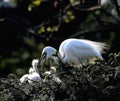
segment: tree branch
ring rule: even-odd
[[[71,36],[70,37],[70,38],[75,37],[77,37],[91,34],[101,33],[102,35],[102,32],[109,32],[119,30],[119,27],[120,25],[116,26],[112,27],[114,26],[112,26],[104,28],[93,29],[93,30],[80,31],[76,33]]]

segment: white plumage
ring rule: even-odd
[[[35,71],[36,72],[38,73],[38,66],[39,60],[37,59],[33,59],[32,62],[32,67]]]
[[[35,82],[40,82],[41,80],[41,78],[39,74],[35,72],[32,74],[26,74],[21,77],[20,80],[21,83],[26,83],[27,81],[30,85],[31,84]]]
[[[102,54],[102,51],[103,53],[105,48],[106,50],[106,45],[105,43],[90,41],[91,40],[80,39],[70,38],[72,39],[67,39],[60,44],[59,51],[58,55],[59,57],[63,62],[63,63],[67,63],[71,66],[78,67],[80,67],[83,62],[84,64],[84,61],[92,58],[96,57],[102,60],[103,60],[103,58],[101,54]],[[50,58],[50,55],[54,54],[56,51],[57,50],[52,47],[48,46],[44,48],[42,52],[42,55],[46,54],[45,60],[46,59],[48,59],[48,55]]]
[[[41,80],[41,78],[38,72],[37,66],[39,61],[37,59],[33,59],[32,62],[32,67],[29,68],[29,74],[26,74],[21,77],[20,80],[21,83],[24,83],[29,82],[27,83],[32,84],[34,82],[40,82]]]
[[[56,74],[52,74],[52,80],[58,84],[60,84],[62,82],[59,77],[56,76]]]
[[[28,80],[28,78],[29,74],[27,74],[23,75],[20,79],[21,84],[22,83],[26,83]]]
[[[32,68],[29,69],[29,74],[26,74],[21,77],[20,80],[21,83],[24,83],[29,82],[27,83],[32,84],[34,82],[40,82],[41,80],[41,79],[40,75],[36,72],[34,72],[36,71]]]
[[[42,55],[43,53],[45,57],[49,58],[54,54],[56,54],[57,50],[54,48],[50,46],[48,46],[44,48],[42,52]]]
[[[31,84],[35,82],[37,82],[37,83],[41,81],[41,78],[39,74],[35,72],[33,74],[29,74],[28,79],[29,84]]]
[[[113,7],[114,8],[115,8],[115,4],[114,4],[113,0],[98,0],[98,3],[101,7],[105,8],[109,6]],[[120,0],[117,0],[118,6],[120,6]]]
[[[9,8],[13,8],[17,7],[18,3],[18,0],[1,0],[0,3],[0,7]]]
[[[34,74],[32,73],[36,72],[31,66],[29,69],[29,74]]]
[[[100,4],[103,8],[104,6],[104,8],[108,6],[112,6],[112,4],[111,0],[98,0],[98,4]]]
[[[40,63],[43,63],[48,59],[54,60],[55,63],[58,62],[58,57],[55,56],[57,52],[58,51],[54,48],[50,46],[48,46],[44,48],[42,52],[42,56],[40,60]]]
[[[56,74],[56,68],[54,67],[50,67],[50,71],[47,71],[44,73],[45,77],[43,81],[43,82],[47,82],[47,78],[50,76],[51,76],[51,80],[59,84],[62,82],[58,76]]]

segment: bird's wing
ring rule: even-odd
[[[42,80],[41,79],[39,74],[37,73],[32,73],[34,74],[30,74],[28,77],[29,80],[38,81]]]
[[[65,47],[67,43],[67,40],[63,41],[60,45],[59,50],[59,54],[61,58],[64,58],[65,56]]]
[[[107,45],[104,43],[100,42],[96,42],[88,40],[83,39],[79,39],[79,41],[83,42],[92,46],[97,52],[101,53],[106,52],[104,50],[108,49]]]
[[[23,83],[27,82],[29,74],[27,74],[23,75],[20,79],[20,82]]]
[[[95,51],[93,46],[91,44],[92,42],[87,43],[87,41],[83,41],[76,39],[70,39],[72,40],[68,40],[68,41],[65,45],[64,43],[63,50],[65,51],[65,55],[66,55],[68,59],[68,57],[73,60],[70,61],[80,61],[76,59],[80,59],[80,60],[84,58],[88,59],[92,57],[98,57],[102,59],[102,57],[98,55],[101,55]]]

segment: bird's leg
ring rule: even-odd
[[[90,62],[89,61],[88,59],[81,58],[83,59],[79,59],[79,61],[81,65],[81,67],[86,67],[86,64]],[[83,63],[84,63],[84,64],[83,65]]]
[[[85,59],[84,57],[82,60],[83,60],[83,63],[80,61],[81,64],[82,65],[82,67],[86,67],[89,64],[89,59]],[[84,63],[84,64],[83,64]]]

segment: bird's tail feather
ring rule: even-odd
[[[106,51],[107,49],[108,51],[108,45],[104,43],[100,42],[96,42],[88,40],[81,40],[83,41],[90,44],[93,48],[94,47],[95,50],[100,53],[105,53]]]

